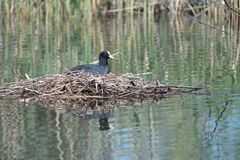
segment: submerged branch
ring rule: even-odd
[[[227,111],[228,107],[230,101],[231,103],[231,100],[227,100],[223,106],[220,108],[222,108],[220,112],[217,116],[217,118],[212,122],[214,122],[214,126],[212,127],[211,128],[209,124],[212,116],[212,110],[213,109],[209,108],[208,118],[205,121],[204,126],[202,132],[203,133],[201,133],[203,137],[201,138],[205,137],[203,135],[207,135],[206,139],[207,138],[209,140],[213,140],[214,136],[217,135],[217,131],[219,124],[220,120],[223,118],[224,114]]]
[[[225,102],[224,106],[222,106],[223,109],[222,110],[215,121],[215,126],[212,132],[215,133],[219,123],[218,123],[223,116],[224,113],[227,109],[228,103],[229,105],[230,100],[229,100]]]

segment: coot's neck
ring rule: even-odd
[[[108,65],[108,62],[106,58],[100,57],[99,58],[99,65]]]

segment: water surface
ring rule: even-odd
[[[60,24],[51,19],[46,22],[39,20],[33,21],[24,19],[13,21],[2,18],[0,26],[0,84],[26,79],[25,73],[33,78],[47,74],[62,73],[65,69],[78,64],[90,63],[98,59],[98,51],[107,50],[114,52],[120,52],[111,63],[112,72],[117,74],[122,73],[141,73],[152,72],[144,77],[148,80],[158,80],[164,84],[188,85],[201,86],[205,89],[199,94],[185,94],[181,96],[163,99],[159,101],[148,101],[132,104],[124,104],[109,108],[101,113],[74,114],[65,110],[59,106],[55,106],[57,110],[43,104],[18,102],[7,100],[1,100],[0,107],[0,159],[148,159],[240,159],[240,140],[239,135],[240,129],[238,122],[240,117],[239,100],[240,94],[238,57],[239,49],[235,44],[233,35],[226,35],[220,32],[197,23],[186,17],[180,16],[163,15],[157,18],[142,16],[133,17],[129,16],[124,17],[118,16],[110,18],[96,19],[82,19],[78,17]]]

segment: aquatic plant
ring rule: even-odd
[[[147,0],[143,1],[139,0],[120,0],[120,1],[102,0],[58,0],[23,0],[17,1],[13,0],[8,0],[0,2],[0,14],[4,13],[9,16],[14,15],[31,17],[35,15],[46,17],[46,16],[59,14],[66,17],[71,16],[78,14],[78,16],[101,15],[117,13],[132,13],[143,12],[149,14],[157,14],[164,10],[167,10],[173,13],[178,12],[191,12],[191,14],[196,15],[200,12],[204,12],[208,10],[208,12],[213,12],[216,10],[215,6],[225,6],[232,11],[239,12],[239,4],[238,0],[224,0],[220,1],[204,0],[167,0],[163,1]]]

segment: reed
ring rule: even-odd
[[[191,12],[191,14],[195,15],[203,10],[207,8],[208,12],[215,12],[216,7],[215,9],[212,4],[221,3],[228,6],[234,10],[238,11],[239,7],[239,3],[238,0],[229,0],[215,1],[209,0],[207,4],[205,0],[200,0],[195,3],[197,1],[175,0],[160,1],[150,0],[146,0],[142,1],[138,0],[123,0],[119,1],[101,0],[20,0],[18,1],[12,0],[1,1],[0,7],[2,8],[0,11],[1,14],[5,14],[9,16],[22,16],[31,17],[35,15],[41,16],[45,17],[48,14],[55,15],[60,14],[67,17],[69,16],[76,15],[82,16],[101,15],[117,13],[128,13],[133,14],[138,12],[142,12],[146,14],[153,14],[159,13],[163,10],[167,10],[173,13],[182,12]]]
[[[25,79],[23,71],[33,77],[54,73],[62,73],[65,69],[78,64],[84,63],[90,63],[97,59],[96,53],[100,50],[106,49],[115,52],[120,51],[112,70],[116,73],[123,73],[128,72],[137,73],[146,72],[153,68],[153,66],[161,61],[160,68],[164,68],[165,60],[151,57],[159,57],[159,54],[164,54],[154,45],[157,38],[159,46],[168,46],[169,41],[175,45],[173,49],[165,49],[167,53],[179,52],[183,54],[187,53],[182,45],[188,43],[185,36],[181,32],[184,26],[183,21],[178,14],[170,14],[170,18],[162,22],[169,22],[169,26],[173,27],[171,31],[173,36],[173,42],[162,33],[169,32],[164,24],[159,23],[155,26],[153,22],[158,20],[152,15],[156,14],[151,0],[144,4],[131,1],[117,1],[110,6],[111,14],[116,15],[114,19],[107,19],[108,23],[104,22],[107,16],[98,19],[93,17],[101,8],[103,1],[95,1],[96,3],[89,1],[40,1],[23,1],[12,3],[16,1],[4,1],[1,6],[6,9],[0,11],[8,16],[3,19],[4,25],[2,32],[6,33],[3,38],[5,47],[4,47],[2,71],[5,78],[5,82],[16,80]],[[233,60],[232,67],[236,69],[239,49],[234,48],[239,42],[239,19],[237,14],[229,9],[224,3],[212,3],[204,4],[206,7],[203,11],[202,8],[195,9],[196,13],[194,21],[201,25],[205,25],[225,34],[228,43],[225,45],[235,51],[234,55],[231,55]],[[185,2],[179,0],[176,4],[179,8],[176,13],[181,12],[180,6],[183,7]],[[212,39],[214,44],[217,43],[215,32],[211,32],[209,35]],[[163,69],[154,69],[160,75],[164,75]],[[122,8],[126,8],[117,12],[113,11],[114,8]],[[17,63],[24,58],[24,64]],[[127,17],[130,23],[124,23]],[[231,3],[232,6],[237,7],[236,3]],[[153,78],[157,79],[164,78],[159,76]],[[93,3],[95,6],[95,12],[93,12]],[[154,75],[147,75],[151,78],[158,74]],[[144,8],[148,8],[148,12],[145,12]],[[153,30],[147,31],[146,27]],[[180,79],[179,83],[186,80]],[[77,23],[85,23],[81,26]],[[106,9],[103,13],[108,14]],[[135,17],[130,15],[135,13]],[[179,71],[179,75],[184,74]],[[160,57],[166,57],[165,54]],[[163,6],[160,5],[161,11]],[[109,35],[103,34],[108,32]],[[15,7],[18,9],[10,9]],[[132,10],[128,10],[129,6]]]

